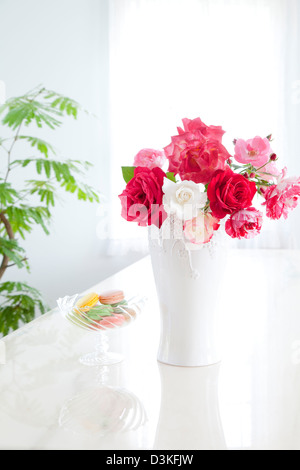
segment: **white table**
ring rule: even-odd
[[[147,307],[137,321],[127,328],[109,333],[110,350],[124,354],[124,362],[104,368],[87,367],[78,362],[80,355],[93,349],[93,338],[61,317],[56,309],[9,335],[0,344],[0,369],[0,449],[78,449],[133,450],[256,449],[300,449],[300,251],[231,251],[225,283],[222,322],[223,340],[223,360],[221,364],[206,368],[180,368],[159,364],[156,359],[159,336],[159,314],[149,258],[145,258],[89,290],[99,292],[113,288],[123,288],[127,294],[146,294],[149,299]]]

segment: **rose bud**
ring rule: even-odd
[[[272,161],[276,161],[277,160],[277,156],[274,152],[270,157],[271,162]]]
[[[260,187],[260,189],[259,190],[262,195],[264,195],[267,190],[267,188],[265,187]]]

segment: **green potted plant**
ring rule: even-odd
[[[29,270],[29,261],[21,243],[36,225],[41,226],[45,233],[49,236],[49,224],[59,190],[71,193],[80,200],[99,203],[99,194],[82,180],[91,163],[84,161],[59,159],[53,145],[37,136],[36,129],[49,128],[54,131],[61,126],[66,115],[76,119],[81,108],[78,102],[40,86],[21,96],[9,99],[0,108],[1,131],[0,136],[0,334],[5,335],[33,319],[39,311],[42,315],[47,309],[39,291],[23,282],[14,282],[9,280],[9,268],[15,266]],[[26,143],[31,149],[34,156],[15,159],[15,151],[19,142]],[[18,186],[14,185],[14,170],[24,169],[30,167],[35,177],[28,179],[25,169],[21,188],[18,175]],[[31,127],[35,129],[34,135],[27,129]]]

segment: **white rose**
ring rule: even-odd
[[[196,216],[199,210],[205,207],[207,200],[207,195],[204,191],[204,186],[201,184],[197,184],[191,181],[185,181],[176,183],[165,178],[163,189],[164,196],[163,199],[163,204],[166,211],[169,215],[174,214],[181,220],[186,221],[191,219]]]

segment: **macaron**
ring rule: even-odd
[[[114,309],[112,306],[108,305],[97,305],[93,307],[87,312],[87,316],[89,319],[96,320],[101,320],[105,317],[109,317],[113,315],[114,313]]]
[[[131,308],[127,307],[124,307],[124,309],[127,313],[126,316],[123,312],[123,314],[125,317],[126,321],[132,321],[136,318],[136,314],[137,315],[135,310]]]
[[[98,327],[96,328],[102,329],[106,329],[118,327],[122,326],[125,321],[125,318],[122,316],[124,315],[117,315],[113,316],[105,318],[99,322],[96,323],[98,323]]]
[[[134,320],[135,320],[136,316],[137,315],[135,310],[126,306],[121,306],[123,307],[117,310],[120,310],[115,313],[119,315],[119,316],[122,315],[126,321],[126,322],[130,322]]]
[[[119,303],[124,301],[125,298],[124,293],[123,291],[119,290],[113,290],[102,293],[99,297],[99,300],[101,304],[108,305],[115,305]]]
[[[81,310],[85,312],[89,311],[90,309],[96,305],[99,300],[98,294],[96,293],[90,293],[78,300],[77,304],[76,302],[76,307]]]

